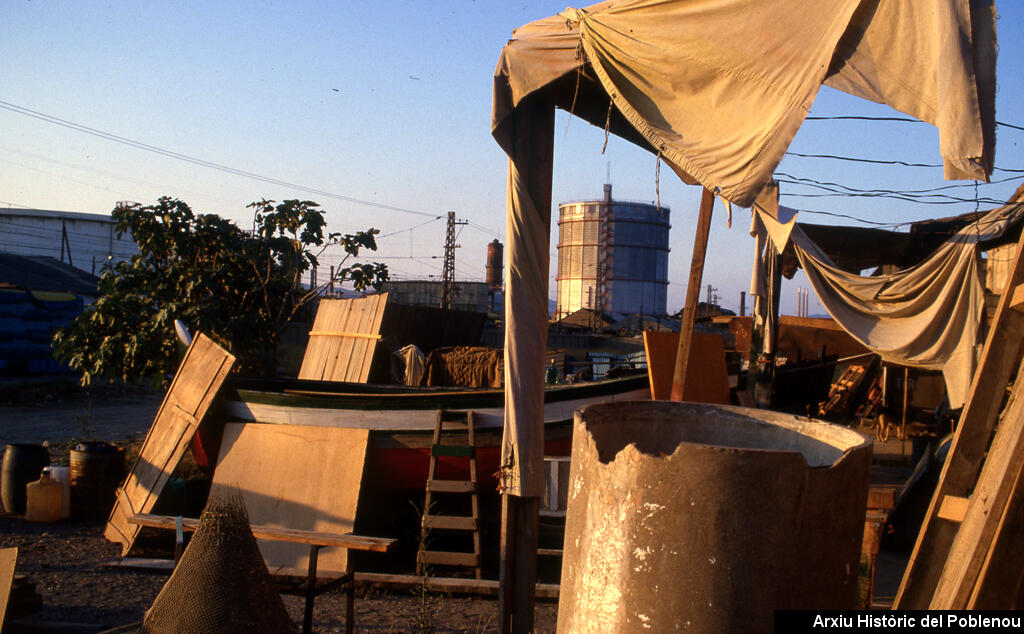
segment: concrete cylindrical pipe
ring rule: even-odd
[[[591,406],[576,412],[558,619],[559,632],[771,632],[774,609],[854,608],[872,442],[850,429],[801,417],[739,407],[671,402],[618,402]]]

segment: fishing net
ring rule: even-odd
[[[296,632],[296,627],[289,617],[279,594],[272,588],[269,574],[251,531],[244,503],[239,495],[226,494],[210,500],[200,518],[200,523],[171,577],[161,590],[144,617],[142,632],[196,634],[234,632],[250,634]]]

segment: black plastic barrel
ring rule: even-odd
[[[88,442],[80,444],[70,452],[71,500],[71,516],[77,519],[105,521],[113,506],[116,490],[125,477],[123,449],[104,442]]]
[[[49,464],[49,456],[47,448],[42,444],[7,444],[4,455],[0,488],[4,510],[10,513],[24,514],[26,510],[26,487],[28,483],[38,480],[43,468]]]

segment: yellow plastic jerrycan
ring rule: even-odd
[[[27,499],[25,520],[36,522],[55,522],[61,518],[62,504],[62,484],[51,477],[48,467],[42,473],[40,480],[27,484]]]

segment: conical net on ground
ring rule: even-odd
[[[280,596],[271,586],[270,577],[251,530],[244,503],[239,495],[224,495],[210,500],[200,518],[200,523],[171,577],[161,590],[143,621],[142,632],[195,634],[237,632],[249,634],[295,632],[296,627],[288,615]]]

